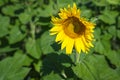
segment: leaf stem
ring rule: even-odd
[[[67,77],[64,71],[62,71],[62,75],[64,78],[68,78]]]
[[[35,26],[32,21],[30,21],[31,33],[32,39],[35,39]]]

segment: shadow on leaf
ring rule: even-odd
[[[63,78],[66,78],[63,74],[62,76],[62,72],[65,72],[65,76],[66,74],[67,78],[72,78],[75,77],[76,79],[74,80],[80,80],[74,73],[71,68],[74,64],[75,65],[72,61],[70,57],[64,54],[58,54],[53,53],[46,55],[46,56],[43,60],[42,65],[43,65],[41,69],[42,75],[43,76],[49,75],[51,72],[55,72],[54,73],[59,75]]]

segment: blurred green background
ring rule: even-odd
[[[120,80],[120,0],[0,0],[0,80]],[[65,50],[60,51],[60,45],[54,42],[55,38],[55,36],[50,36],[49,33],[49,29],[53,26],[50,21],[51,21],[51,17],[52,15],[57,16],[57,12],[58,13],[60,8],[67,7],[68,4],[72,5],[75,2],[81,11],[81,17],[84,17],[88,19],[88,21],[94,22],[96,25],[94,34],[95,36],[95,40],[93,43],[95,47],[90,49],[90,50],[89,54],[85,55],[86,54],[81,53],[80,59],[80,63],[75,65],[74,61],[74,57],[75,53],[74,50],[71,55],[66,55]]]

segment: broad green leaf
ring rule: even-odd
[[[80,3],[81,4],[86,4],[92,1],[88,0],[73,0],[75,2],[76,1],[76,4]]]
[[[120,30],[117,30],[117,36],[120,40]]]
[[[8,37],[7,37],[9,41],[10,44],[13,44],[22,40],[26,35],[26,34],[21,32],[18,26],[13,26],[11,29],[11,30]]]
[[[85,80],[98,80],[96,79],[95,79],[93,74],[89,69],[84,63],[79,63],[81,64],[78,64],[74,67],[72,68],[74,72],[80,79]]]
[[[88,18],[90,18],[92,14],[92,11],[91,10],[83,9],[81,12],[81,16]]]
[[[42,64],[42,61],[38,61],[40,62],[34,63],[34,67],[37,72],[40,72]]]
[[[118,24],[117,22],[117,27],[120,28],[120,24],[119,26],[120,22],[120,15],[117,20]]]
[[[17,80],[15,79],[19,80],[23,80],[29,71],[30,69],[26,67],[27,68],[23,67],[24,63],[24,62],[26,59],[26,55],[22,55],[18,53],[20,55],[14,55],[14,57],[8,57],[6,58],[1,61],[0,62],[0,80]]]
[[[70,5],[72,6],[73,4],[73,0],[57,0],[58,9],[65,7],[68,7],[66,6]]]
[[[103,54],[105,49],[101,41],[97,41],[96,43],[95,41],[95,51]]]
[[[4,5],[4,4],[8,3],[8,0],[0,0],[0,6]]]
[[[92,0],[93,3],[98,6],[106,6],[106,0]]]
[[[9,1],[16,3],[14,2],[19,2],[19,0],[18,1],[16,0],[11,0]]]
[[[9,17],[4,16],[0,15],[0,37],[2,37],[8,34],[8,29],[10,20]]]
[[[31,18],[31,14],[30,14],[26,12],[25,12],[23,13],[22,13],[18,16],[20,21],[21,21],[22,24],[28,24],[26,23],[30,22]]]
[[[1,7],[4,3],[4,1],[2,0],[0,0],[0,5]]]
[[[119,5],[120,1],[120,0],[107,0],[108,3],[114,5]]]
[[[117,33],[116,28],[115,26],[110,26],[108,29],[109,33],[113,36],[116,36]]]
[[[114,11],[110,11],[106,10],[101,13],[103,14],[99,16],[99,20],[100,19],[104,22],[110,24],[114,24],[115,22],[115,20],[118,14],[118,12]]]
[[[52,72],[48,75],[43,77],[43,80],[62,80],[62,77],[59,75]]]
[[[73,64],[73,60],[69,57],[71,56],[66,55],[65,53],[61,53],[58,57],[59,58],[57,58],[59,63],[63,64],[61,65],[67,68],[68,68]]]
[[[96,75],[97,72],[95,68],[89,63],[86,62],[88,61],[83,60],[81,61],[80,59],[80,63],[76,64],[77,65],[72,67],[73,71],[80,79],[85,80],[98,80],[99,77],[97,73]]]
[[[0,48],[0,54],[3,53],[4,53],[16,50],[17,49],[19,48],[12,48],[9,46],[4,47]]]
[[[53,44],[54,43],[54,36],[51,36],[48,31],[47,31],[43,33],[40,40],[40,46],[41,46],[42,51],[45,54],[51,53],[54,52],[53,46],[55,47]],[[52,45],[53,45],[53,46]],[[57,47],[56,47],[57,48]]]
[[[101,29],[100,28],[96,28],[94,32],[95,39],[100,39],[101,31]]]
[[[98,40],[100,41],[96,41],[95,44],[95,51],[101,54],[103,54],[107,53],[110,49],[111,45],[110,46],[110,41],[108,40]]]
[[[31,38],[29,38],[28,41],[27,41],[25,46],[28,54],[29,54],[33,57],[37,59],[39,59],[41,55],[41,48],[39,42],[39,40],[37,41]]]
[[[52,53],[51,54],[47,54],[44,58],[43,62],[42,63],[41,70],[41,74],[44,76],[48,75],[52,72],[56,73],[57,74],[62,74],[60,75],[64,76],[64,78],[66,78],[65,75],[69,75],[74,72],[70,71],[66,71],[69,70],[71,66],[73,63],[71,59],[68,55],[64,54],[60,54]],[[65,72],[64,75],[61,73],[64,72]],[[72,76],[74,76],[73,74]],[[69,73],[70,72],[72,73]]]
[[[105,32],[104,33],[104,34],[99,37],[103,40],[108,40],[109,43],[109,40],[113,37],[111,36],[116,36],[116,32],[114,33],[110,32],[111,33]],[[114,32],[114,28],[113,31]],[[108,30],[109,30],[109,29],[108,28]]]
[[[47,4],[42,4],[42,7],[37,8],[36,11],[37,15],[39,15],[41,17],[49,17],[53,15],[54,13],[55,15],[57,11],[52,7],[55,6],[52,0],[50,0],[48,4],[46,5]]]
[[[120,78],[119,76],[120,72],[118,75],[117,70],[110,68],[107,63],[104,56],[100,55],[90,55],[92,56],[88,56],[86,59],[86,64],[89,63],[90,63],[90,64],[88,64],[89,67],[90,65],[91,64],[92,67],[96,69],[97,73],[98,77],[99,76],[98,80],[115,80],[113,79],[119,80]]]
[[[25,78],[28,73],[30,69],[28,68],[21,68],[18,72],[20,73],[16,73],[14,74],[9,76],[7,79],[5,77],[5,80],[22,80]]]
[[[120,68],[120,60],[119,62],[120,58],[120,53],[114,50],[109,50],[108,53],[105,53],[105,57],[106,55],[107,57],[115,67]],[[111,64],[111,66],[112,66],[112,65]]]
[[[115,80],[113,79],[119,80],[120,78],[118,73],[116,72],[118,71],[110,68],[105,60],[104,56],[100,55],[88,55],[85,59],[85,60],[79,63],[75,66],[72,67],[73,70],[76,75],[80,78],[84,80]]]
[[[20,4],[15,4],[17,5],[8,5],[2,8],[2,12],[7,15],[12,16],[16,16],[15,11],[22,7]]]
[[[21,55],[25,56],[25,59],[23,63],[24,66],[29,66],[33,60],[29,57],[30,56],[24,55],[26,54],[22,52],[24,51],[18,50],[15,52],[15,56],[23,56]]]

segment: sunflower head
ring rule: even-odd
[[[80,11],[81,10],[77,9],[75,2],[73,5],[73,7],[70,7],[70,5],[68,5],[68,8],[66,8],[60,9],[60,12],[58,13],[59,17],[60,18],[52,16],[51,20],[53,25],[54,25],[50,30],[50,35],[55,35],[56,33],[57,37],[56,35],[56,40],[54,41],[62,43],[61,44],[61,49],[62,49],[66,48],[66,52],[67,54],[71,54],[74,47],[79,54],[81,51],[86,53],[88,52],[90,47],[93,47],[92,42],[93,38],[94,38],[93,34],[94,30],[93,31],[94,25],[94,24],[90,22],[88,22],[85,18],[81,18],[80,15]]]

